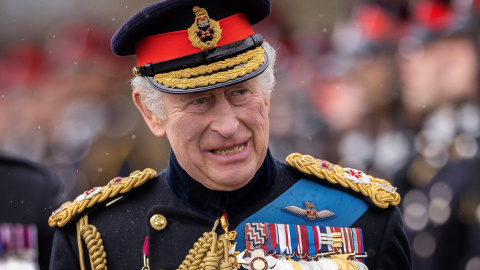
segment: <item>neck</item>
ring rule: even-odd
[[[272,188],[276,180],[278,173],[278,168],[276,163],[269,150],[262,165],[251,180],[243,187],[233,191],[220,191],[212,190],[207,188],[191,177],[188,174],[180,165],[177,160],[173,152],[171,150],[169,164],[167,170],[166,180],[169,187],[176,196],[184,203],[190,207],[207,215],[213,218],[219,217],[223,211],[227,212],[229,215],[233,215],[237,212],[245,208],[247,204],[255,202],[255,198],[260,198]]]

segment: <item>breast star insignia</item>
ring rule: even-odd
[[[244,259],[245,254],[247,250],[245,250],[241,252],[235,250],[236,248],[236,243],[229,249],[228,254],[228,258],[229,262],[233,265],[233,268],[237,270],[241,268],[242,265],[245,265],[249,263]]]
[[[325,209],[323,210],[317,211],[314,204],[308,201],[304,201],[305,206],[305,210],[300,207],[296,206],[288,206],[283,208],[282,211],[300,217],[304,217],[306,221],[312,222],[316,222],[314,221],[321,220],[331,218],[335,216],[335,214],[334,213],[330,211]]]

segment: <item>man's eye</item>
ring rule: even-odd
[[[206,102],[206,98],[197,98],[199,99],[195,99],[192,103],[196,105],[200,105],[205,103]]]
[[[243,90],[235,90],[233,93],[233,94],[238,96],[243,95],[246,93],[246,90],[242,89]]]

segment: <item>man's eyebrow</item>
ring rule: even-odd
[[[191,93],[178,95],[177,99],[175,100],[180,101],[186,101],[198,98],[203,97],[208,94],[209,91],[203,91],[201,92]]]
[[[230,90],[234,89],[235,90],[247,88],[252,89],[255,84],[251,81],[249,80],[240,83],[228,86],[224,89]]]

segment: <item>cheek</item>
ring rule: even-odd
[[[262,105],[260,107],[260,112],[261,119],[262,117],[267,125],[268,125],[269,121],[268,113],[269,115],[270,104],[269,99],[264,99]]]
[[[261,130],[264,132],[268,133],[269,121],[268,113],[268,109],[269,107],[267,106],[268,102],[260,101],[261,102],[257,102],[254,106],[250,106],[246,111],[246,115],[245,119],[247,123],[252,126],[252,128]]]
[[[199,140],[204,129],[204,122],[202,118],[196,117],[189,115],[182,115],[168,122],[166,128],[167,136],[173,147],[174,144],[178,148],[187,148],[189,143],[190,142]]]

